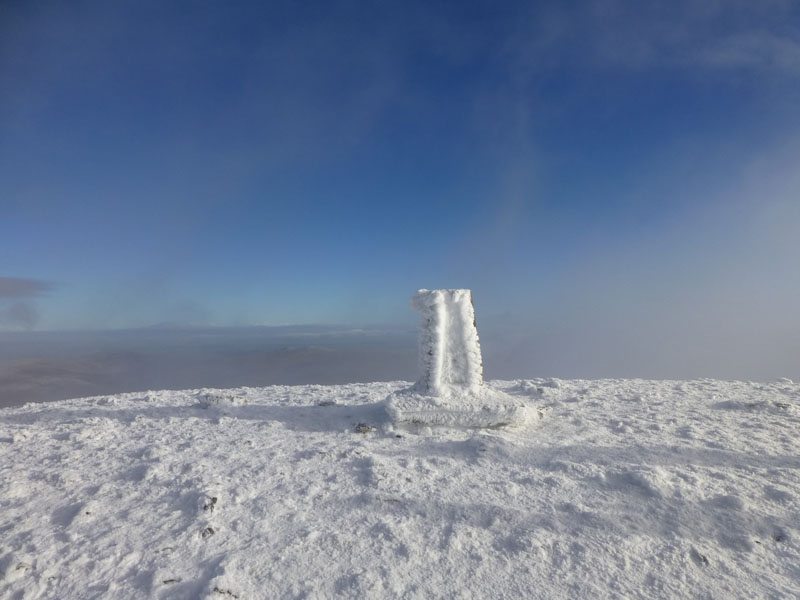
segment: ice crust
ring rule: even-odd
[[[504,393],[484,386],[482,361],[471,290],[465,289],[420,289],[411,299],[411,306],[421,314],[419,337],[419,358],[420,376],[414,386],[391,395],[386,402],[387,411],[394,422],[401,423],[471,427],[494,427],[506,425],[522,425],[531,418],[525,405]]]

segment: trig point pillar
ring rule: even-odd
[[[411,299],[411,306],[421,313],[419,337],[419,357],[420,377],[414,386],[390,396],[387,400],[387,410],[393,421],[400,423],[416,423],[428,425],[447,425],[467,427],[489,427],[524,423],[528,417],[528,412],[523,402],[484,384],[482,362],[471,292],[466,289],[423,290],[418,291]]]
[[[419,392],[435,396],[442,395],[450,387],[459,387],[465,390],[474,390],[483,383],[482,363],[471,293],[464,289],[446,289],[442,290],[419,290],[411,299],[411,306],[421,313],[422,321],[419,336],[419,351],[420,377],[416,386]]]

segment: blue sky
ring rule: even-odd
[[[721,345],[759,343],[791,344],[800,330],[798,273],[800,214],[800,5],[792,1],[705,0],[643,3],[600,0],[593,2],[378,2],[5,2],[0,9],[0,274],[16,292],[0,298],[0,328],[72,329],[136,327],[167,321],[209,325],[414,322],[407,299],[419,287],[472,287],[480,320],[523,337],[613,339],[615,345],[669,340],[679,332],[698,343],[712,336]]]

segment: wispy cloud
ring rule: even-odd
[[[31,298],[40,296],[52,290],[54,286],[52,283],[40,280],[0,276],[0,299],[17,298]]]
[[[531,71],[567,65],[606,68],[650,69],[655,67],[727,71],[739,69],[793,75],[800,72],[800,33],[796,25],[796,2],[757,2],[680,0],[675,2],[626,3],[615,0],[603,0],[590,3],[555,4],[544,9],[534,8],[505,47],[504,52],[520,70]]]
[[[33,299],[42,296],[53,289],[54,285],[49,282],[33,279],[10,277],[0,277],[0,328],[5,327],[16,329],[33,329],[39,321],[40,313]]]
[[[743,69],[757,69],[795,74],[800,73],[800,40],[791,38],[767,31],[745,33],[724,37],[709,44],[698,53],[697,62],[703,66],[711,68]]]

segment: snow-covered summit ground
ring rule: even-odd
[[[784,598],[800,596],[800,386],[787,380],[766,384],[705,380],[688,382],[628,380],[576,381],[526,380],[490,383],[546,413],[529,428],[478,430],[437,429],[399,430],[387,423],[381,401],[406,383],[250,388],[128,394],[0,409],[0,598],[197,598],[222,599],[365,597],[435,598]]]

